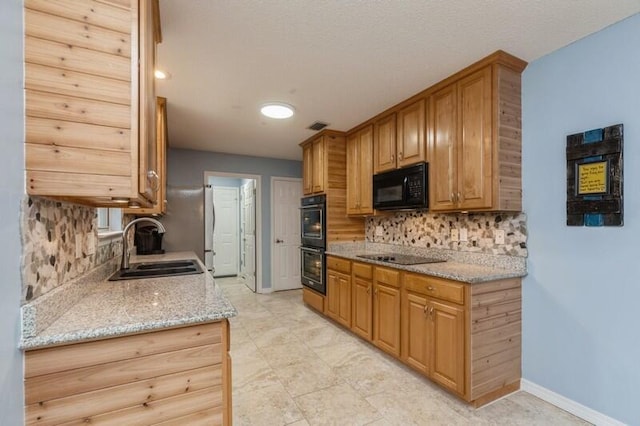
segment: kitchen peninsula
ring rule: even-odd
[[[107,282],[106,278],[116,267],[112,261],[88,276],[71,282],[23,307],[23,337],[21,345],[25,352],[25,388],[26,424],[57,424],[74,421],[94,423],[104,421],[121,424],[168,422],[165,424],[231,424],[231,364],[229,354],[229,318],[238,314],[208,273],[169,277]],[[144,261],[195,259],[195,253],[181,252],[154,256],[144,256]]]

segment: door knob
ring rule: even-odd
[[[283,243],[284,241],[280,239],[276,239],[276,241],[274,242],[279,243]]]

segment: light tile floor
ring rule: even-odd
[[[216,279],[240,314],[231,320],[231,342],[234,426],[255,425],[265,426],[286,425],[399,425],[584,425],[588,423],[525,392],[518,392],[482,408],[474,409],[403,365],[304,305],[301,300],[301,289],[263,295],[255,294],[235,278]]]

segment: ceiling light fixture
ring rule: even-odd
[[[294,114],[294,109],[291,105],[284,103],[270,102],[262,106],[260,112],[265,116],[270,118],[279,119],[284,119],[292,117]]]

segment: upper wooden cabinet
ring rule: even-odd
[[[162,215],[166,213],[166,169],[167,171],[166,162],[167,138],[168,133],[167,124],[167,105],[166,98],[158,97],[156,105],[156,162],[160,179],[160,186],[158,190],[158,195],[155,204],[150,208],[131,208],[125,209],[125,213],[141,216],[142,215]]]
[[[428,126],[428,155],[430,166],[430,211],[472,210],[503,211],[521,211],[521,115],[520,72],[500,63],[490,63],[484,67],[453,82],[433,93],[430,98]]]
[[[372,193],[372,181],[373,169],[372,165],[373,155],[373,126],[370,125],[358,131],[347,136],[347,149],[346,153],[347,163],[347,214],[352,215],[360,215],[373,214]]]
[[[310,141],[303,142],[302,146],[303,150],[303,194],[305,195],[325,192],[327,187],[328,167],[328,155],[327,151],[328,147],[326,139],[333,136],[327,134],[323,134]]]
[[[420,99],[380,119],[375,122],[374,167],[374,172],[378,173],[417,163],[425,160],[425,99]]]
[[[153,76],[156,44],[161,41],[158,0],[88,2],[81,4],[72,0],[45,1],[41,0],[25,0],[25,160],[27,193],[98,206],[150,206],[154,204],[160,187],[160,176],[157,163],[156,114],[156,101]]]

